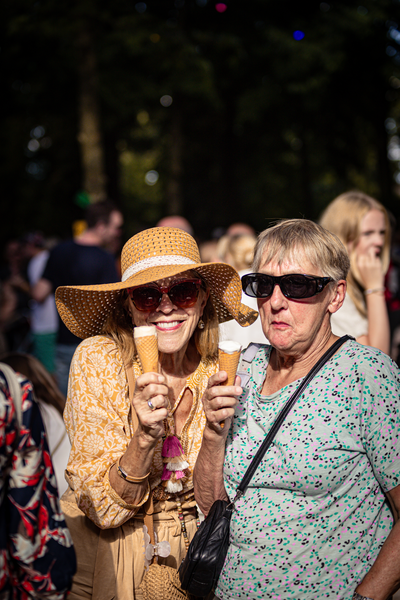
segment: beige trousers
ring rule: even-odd
[[[143,517],[137,516],[118,528],[102,530],[92,523],[76,505],[74,494],[70,489],[61,497],[61,505],[67,524],[72,536],[77,558],[77,570],[68,600],[142,600],[142,595],[139,589],[145,570],[144,557]],[[165,559],[160,559],[160,564],[178,568],[186,553],[186,550],[177,511],[160,511],[153,515],[154,529],[159,541],[169,541],[171,545],[171,555]],[[190,541],[197,530],[195,515],[185,514],[185,523]],[[159,507],[156,503],[155,510]]]

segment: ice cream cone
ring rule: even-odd
[[[221,371],[227,372],[228,376],[227,382],[222,383],[229,386],[234,385],[236,373],[240,356],[241,351],[241,347],[238,343],[231,341],[227,341],[219,343],[219,367]]]
[[[228,377],[226,381],[221,384],[226,386],[234,385],[236,373],[241,351],[241,345],[236,342],[227,340],[219,343],[218,347],[219,353],[219,370],[227,372]],[[220,427],[224,428],[225,425],[224,421],[220,422]]]
[[[143,373],[152,372],[158,372],[158,354],[157,331],[155,326],[142,326],[134,328],[134,339],[137,351],[142,368]]]

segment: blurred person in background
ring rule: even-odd
[[[28,349],[30,344],[30,310],[29,306],[30,298],[30,288],[26,273],[26,267],[27,263],[23,243],[20,239],[12,239],[7,242],[5,246],[3,260],[0,270],[0,281],[2,290],[1,294],[0,317],[0,326],[7,349],[11,351],[24,351]]]
[[[377,348],[388,354],[390,350],[390,330],[388,313],[385,295],[385,275],[388,269],[390,258],[390,237],[391,231],[388,213],[382,204],[373,198],[359,191],[350,191],[339,196],[330,203],[323,213],[319,221],[322,226],[336,235],[345,245],[350,257],[350,269],[347,280],[347,292],[343,307],[332,316],[332,330],[335,335],[351,334],[360,343]]]
[[[55,355],[58,327],[58,315],[53,294],[49,294],[42,303],[32,299],[30,303],[30,321],[32,345],[32,352],[36,357],[46,368],[49,373],[55,372]],[[39,232],[31,232],[24,237],[25,247],[25,253],[28,259],[27,271],[27,275],[30,286],[33,288],[42,276],[45,267],[50,253],[46,247],[46,243],[43,235]]]
[[[181,229],[186,232],[193,236],[194,236],[193,229],[191,225],[188,220],[184,217],[177,215],[170,215],[172,216],[167,216],[158,221],[156,225],[158,227],[169,227]]]
[[[219,262],[219,257],[217,252],[218,240],[214,239],[209,240],[205,240],[199,244],[199,249],[202,262]]]
[[[226,235],[232,237],[238,235],[248,235],[255,236],[255,231],[253,227],[246,223],[238,222],[236,223],[232,223],[228,228],[226,231]]]
[[[29,354],[16,352],[4,354],[0,357],[0,361],[9,365],[16,371],[24,375],[32,383],[34,395],[39,407],[45,428],[51,457],[57,481],[57,485],[60,497],[65,492],[68,486],[65,477],[65,472],[71,447],[66,431],[65,425],[62,417],[65,404],[65,398],[61,393],[51,375],[37,358]]]
[[[256,242],[255,235],[244,233],[231,236],[227,235],[220,238],[217,245],[217,255],[220,261],[227,263],[234,267],[238,272],[240,277],[250,272],[254,256],[254,250]],[[234,340],[241,344],[243,349],[247,347],[251,342],[258,343],[268,343],[262,329],[260,317],[253,324],[246,328],[242,328],[234,321],[232,321],[220,324],[220,340]],[[242,293],[242,302],[244,301],[252,308],[258,312],[257,300],[246,296]]]
[[[119,277],[116,266],[115,257],[105,248],[115,243],[115,239],[120,239],[123,222],[123,216],[119,209],[110,201],[103,201],[89,205],[86,211],[85,218],[88,227],[75,238],[58,244],[50,253],[45,269],[41,278],[32,289],[32,296],[38,302],[44,302],[49,295],[53,295],[57,287],[65,285],[74,285],[112,283],[118,281]],[[80,342],[59,319],[55,361],[57,382],[63,395],[67,395],[69,367],[75,350]]]
[[[62,600],[66,598],[76,569],[76,559],[71,537],[60,508],[57,486],[42,420],[31,383],[23,374],[6,373],[4,365],[0,370],[0,521],[0,599],[5,600],[22,600],[33,599]]]

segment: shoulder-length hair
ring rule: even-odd
[[[319,223],[338,237],[342,241],[350,255],[350,269],[347,281],[347,290],[357,309],[363,316],[367,316],[367,312],[364,294],[365,290],[361,282],[361,278],[358,271],[355,256],[352,250],[357,245],[360,238],[362,220],[370,210],[379,210],[384,215],[385,223],[385,237],[381,257],[383,272],[386,273],[389,266],[390,258],[391,228],[388,214],[384,206],[375,199],[362,192],[356,190],[344,193],[335,198],[328,206],[322,214]]]

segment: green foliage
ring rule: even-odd
[[[126,235],[153,224],[169,210],[168,184],[173,176],[172,148],[181,147],[178,182],[183,200],[183,211],[200,237],[208,238],[216,227],[227,226],[233,221],[246,221],[260,231],[272,220],[283,217],[317,218],[323,207],[339,193],[355,186],[377,197],[399,217],[396,175],[400,163],[388,160],[386,147],[397,131],[384,129],[387,117],[399,120],[400,58],[400,2],[388,0],[343,1],[306,3],[265,0],[227,1],[227,11],[218,14],[213,0],[149,0],[145,3],[101,0],[5,0],[2,7],[3,56],[6,110],[2,114],[0,171],[3,201],[12,216],[1,224],[3,239],[37,227],[47,234],[70,235],[72,221],[83,213],[74,200],[82,185],[78,131],[78,100],[79,32],[83,26],[89,28],[95,39],[98,86],[109,193],[123,208],[127,222]],[[28,150],[32,130],[39,125],[45,128],[37,150]],[[146,185],[145,173],[154,169],[160,174],[156,185]],[[164,107],[159,99],[170,95],[173,104]],[[294,31],[303,31],[304,39],[294,40]],[[41,143],[45,136],[52,144]]]

